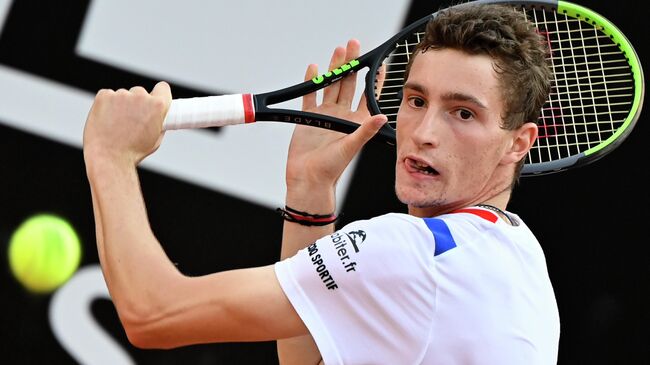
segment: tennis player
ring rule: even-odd
[[[428,25],[427,34],[411,60],[398,117],[396,179],[396,194],[408,207],[409,214],[390,214],[348,224],[335,232],[335,185],[344,168],[387,119],[383,116],[369,116],[363,104],[353,110],[354,77],[326,88],[320,105],[313,94],[304,98],[304,109],[357,121],[362,126],[350,136],[303,126],[296,127],[288,153],[286,206],[280,211],[285,219],[282,246],[282,261],[264,267],[235,270],[198,277],[183,276],[168,259],[150,227],[135,167],[162,143],[162,122],[172,98],[168,84],[159,82],[150,93],[138,86],[128,90],[100,90],[90,111],[84,133],[84,156],[93,199],[99,257],[109,290],[130,342],[142,348],[166,348],[213,342],[278,340],[278,354],[282,364],[554,364],[557,360],[560,318],[541,246],[520,217],[505,210],[524,159],[537,136],[536,120],[551,86],[544,43],[519,13],[502,6],[477,5],[443,12]],[[331,68],[359,56],[359,43],[353,41],[334,51]],[[311,79],[318,71],[309,65],[306,76]]]

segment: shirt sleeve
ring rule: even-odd
[[[325,364],[418,364],[427,348],[435,307],[435,288],[431,272],[433,249],[430,235],[420,222],[394,213],[365,221],[354,222],[329,236],[323,237],[293,257],[275,264],[275,271],[282,288],[313,337],[321,353]]]

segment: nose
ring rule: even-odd
[[[420,120],[416,121],[410,137],[416,145],[426,147],[437,147],[439,140],[440,129],[442,122],[436,114],[434,110],[430,109],[425,112]]]

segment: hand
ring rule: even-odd
[[[289,149],[286,175],[288,193],[293,190],[300,190],[307,192],[322,188],[333,190],[337,181],[345,169],[367,141],[371,139],[386,121],[386,117],[382,115],[371,116],[366,105],[365,94],[361,99],[356,109],[352,111],[352,103],[356,89],[356,72],[324,89],[322,103],[317,106],[316,92],[303,97],[303,110],[332,116],[361,124],[359,128],[353,133],[349,135],[320,128],[299,125],[295,127]],[[360,46],[358,41],[350,40],[346,47],[338,47],[334,50],[329,66],[330,70],[359,56]],[[304,80],[308,80],[318,75],[317,65],[308,65]],[[383,79],[383,69],[379,79]]]
[[[159,82],[149,94],[143,87],[134,87],[129,90],[121,89],[116,91],[105,89],[99,91],[90,110],[85,127],[83,140],[85,156],[89,155],[107,157],[117,162],[122,162],[135,165],[158,148],[163,138],[162,124],[171,102],[171,93],[169,85],[165,82]]]

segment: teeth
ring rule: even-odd
[[[422,173],[430,175],[432,175],[437,174],[435,170],[425,163],[419,161],[411,160],[410,161],[410,165]]]
[[[427,174],[431,174],[433,173],[433,169],[432,169],[426,164],[419,161],[417,161],[411,160],[411,165],[418,170],[423,173]]]

